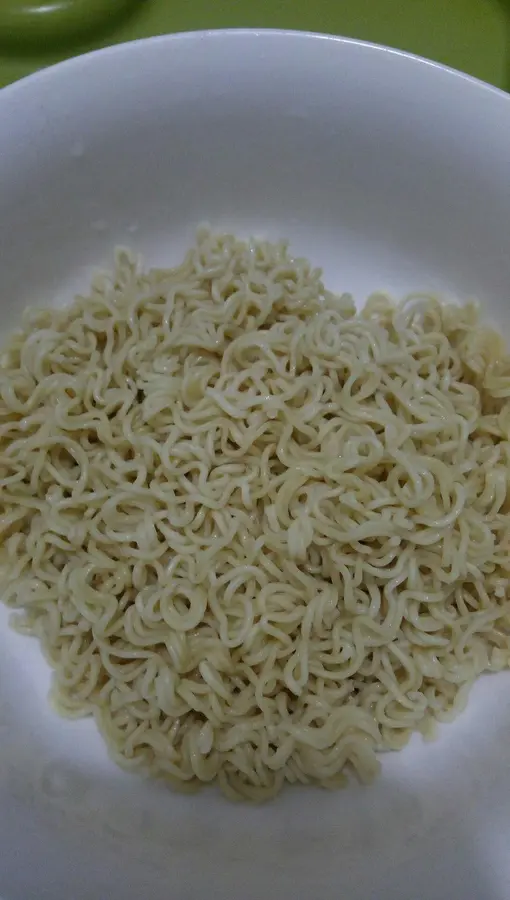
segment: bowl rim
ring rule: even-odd
[[[476,90],[480,98],[485,94],[498,102],[510,103],[510,94],[498,87],[450,66],[408,51],[361,39],[307,30],[245,27],[241,28],[225,28],[184,31],[151,36],[113,44],[76,55],[42,68],[11,83],[0,89],[0,114],[3,100],[33,89],[64,75],[69,76],[94,64],[95,60],[126,55],[150,46],[167,44],[171,47],[186,42],[194,44],[223,40],[234,41],[242,38],[260,41],[266,38],[288,41],[325,42],[343,47],[350,47],[362,53],[375,54],[392,58],[404,65],[410,65],[424,72],[448,77],[450,84],[456,83],[458,87],[464,86],[472,92]]]

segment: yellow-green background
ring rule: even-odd
[[[446,63],[502,87],[510,87],[510,0],[138,0],[131,12],[112,23],[107,18],[87,40],[60,38],[50,46],[48,41],[37,42],[30,47],[1,33],[1,11],[4,0],[0,0],[0,85],[8,83],[38,68],[87,49],[133,38],[168,32],[205,28],[250,26],[306,29],[347,35],[399,47]]]

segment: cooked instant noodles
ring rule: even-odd
[[[126,768],[190,788],[216,779],[228,796],[259,800],[276,794],[285,782],[341,786],[351,773],[368,782],[378,771],[377,751],[402,748],[414,731],[430,734],[435,722],[453,719],[479,673],[507,668],[510,660],[510,359],[499,335],[479,323],[476,307],[445,305],[428,296],[412,296],[396,307],[385,295],[372,296],[358,314],[349,295],[335,296],[323,288],[320,271],[291,256],[285,244],[241,240],[202,229],[183,263],[175,269],[144,271],[131,253],[118,251],[114,274],[97,276],[89,292],[67,308],[26,313],[22,330],[11,337],[0,358],[1,577],[17,628],[37,637],[54,672],[52,698],[60,712],[71,717],[93,715],[114,759]]]

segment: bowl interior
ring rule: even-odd
[[[200,221],[237,233],[289,238],[292,248],[323,267],[330,288],[354,293],[360,304],[373,289],[385,289],[398,298],[415,289],[480,300],[487,316],[510,333],[510,253],[510,100],[496,91],[460,75],[394,51],[322,36],[256,31],[183,35],[120,46],[49,70],[0,93],[0,321],[4,333],[16,323],[24,305],[69,302],[74,291],[86,289],[92,271],[111,262],[115,245],[132,245],[149,263],[177,263]],[[274,803],[261,808],[227,805],[213,789],[189,798],[120,773],[110,762],[92,723],[60,721],[46,705],[49,675],[36,643],[7,631],[7,614],[0,608],[0,808],[10,812],[0,818],[0,892],[3,898],[110,898],[225,897],[259,898],[266,889],[285,897],[418,898],[440,897],[446,877],[451,897],[502,898],[510,881],[506,784],[510,765],[510,676],[483,678],[473,691],[467,711],[430,746],[415,738],[403,753],[385,756],[381,780],[369,790],[354,786],[335,795],[316,790],[290,790]]]

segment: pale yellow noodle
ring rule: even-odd
[[[479,323],[476,308],[447,305],[418,294],[395,308],[385,295],[374,295],[358,315],[349,296],[336,297],[324,289],[319,270],[289,255],[286,244],[248,243],[201,229],[195,245],[177,269],[143,271],[129,252],[118,252],[115,273],[96,277],[89,293],[68,308],[31,311],[0,357],[0,498],[1,568],[5,602],[17,612],[16,626],[38,637],[54,672],[52,697],[66,716],[94,715],[114,759],[126,768],[164,778],[177,787],[190,788],[216,779],[228,797],[260,800],[275,795],[286,781],[338,787],[350,770],[367,782],[378,772],[377,749],[400,749],[415,730],[431,735],[435,720],[450,720],[466,701],[468,688],[482,671],[499,671],[510,663],[509,537],[510,359],[499,335]]]

